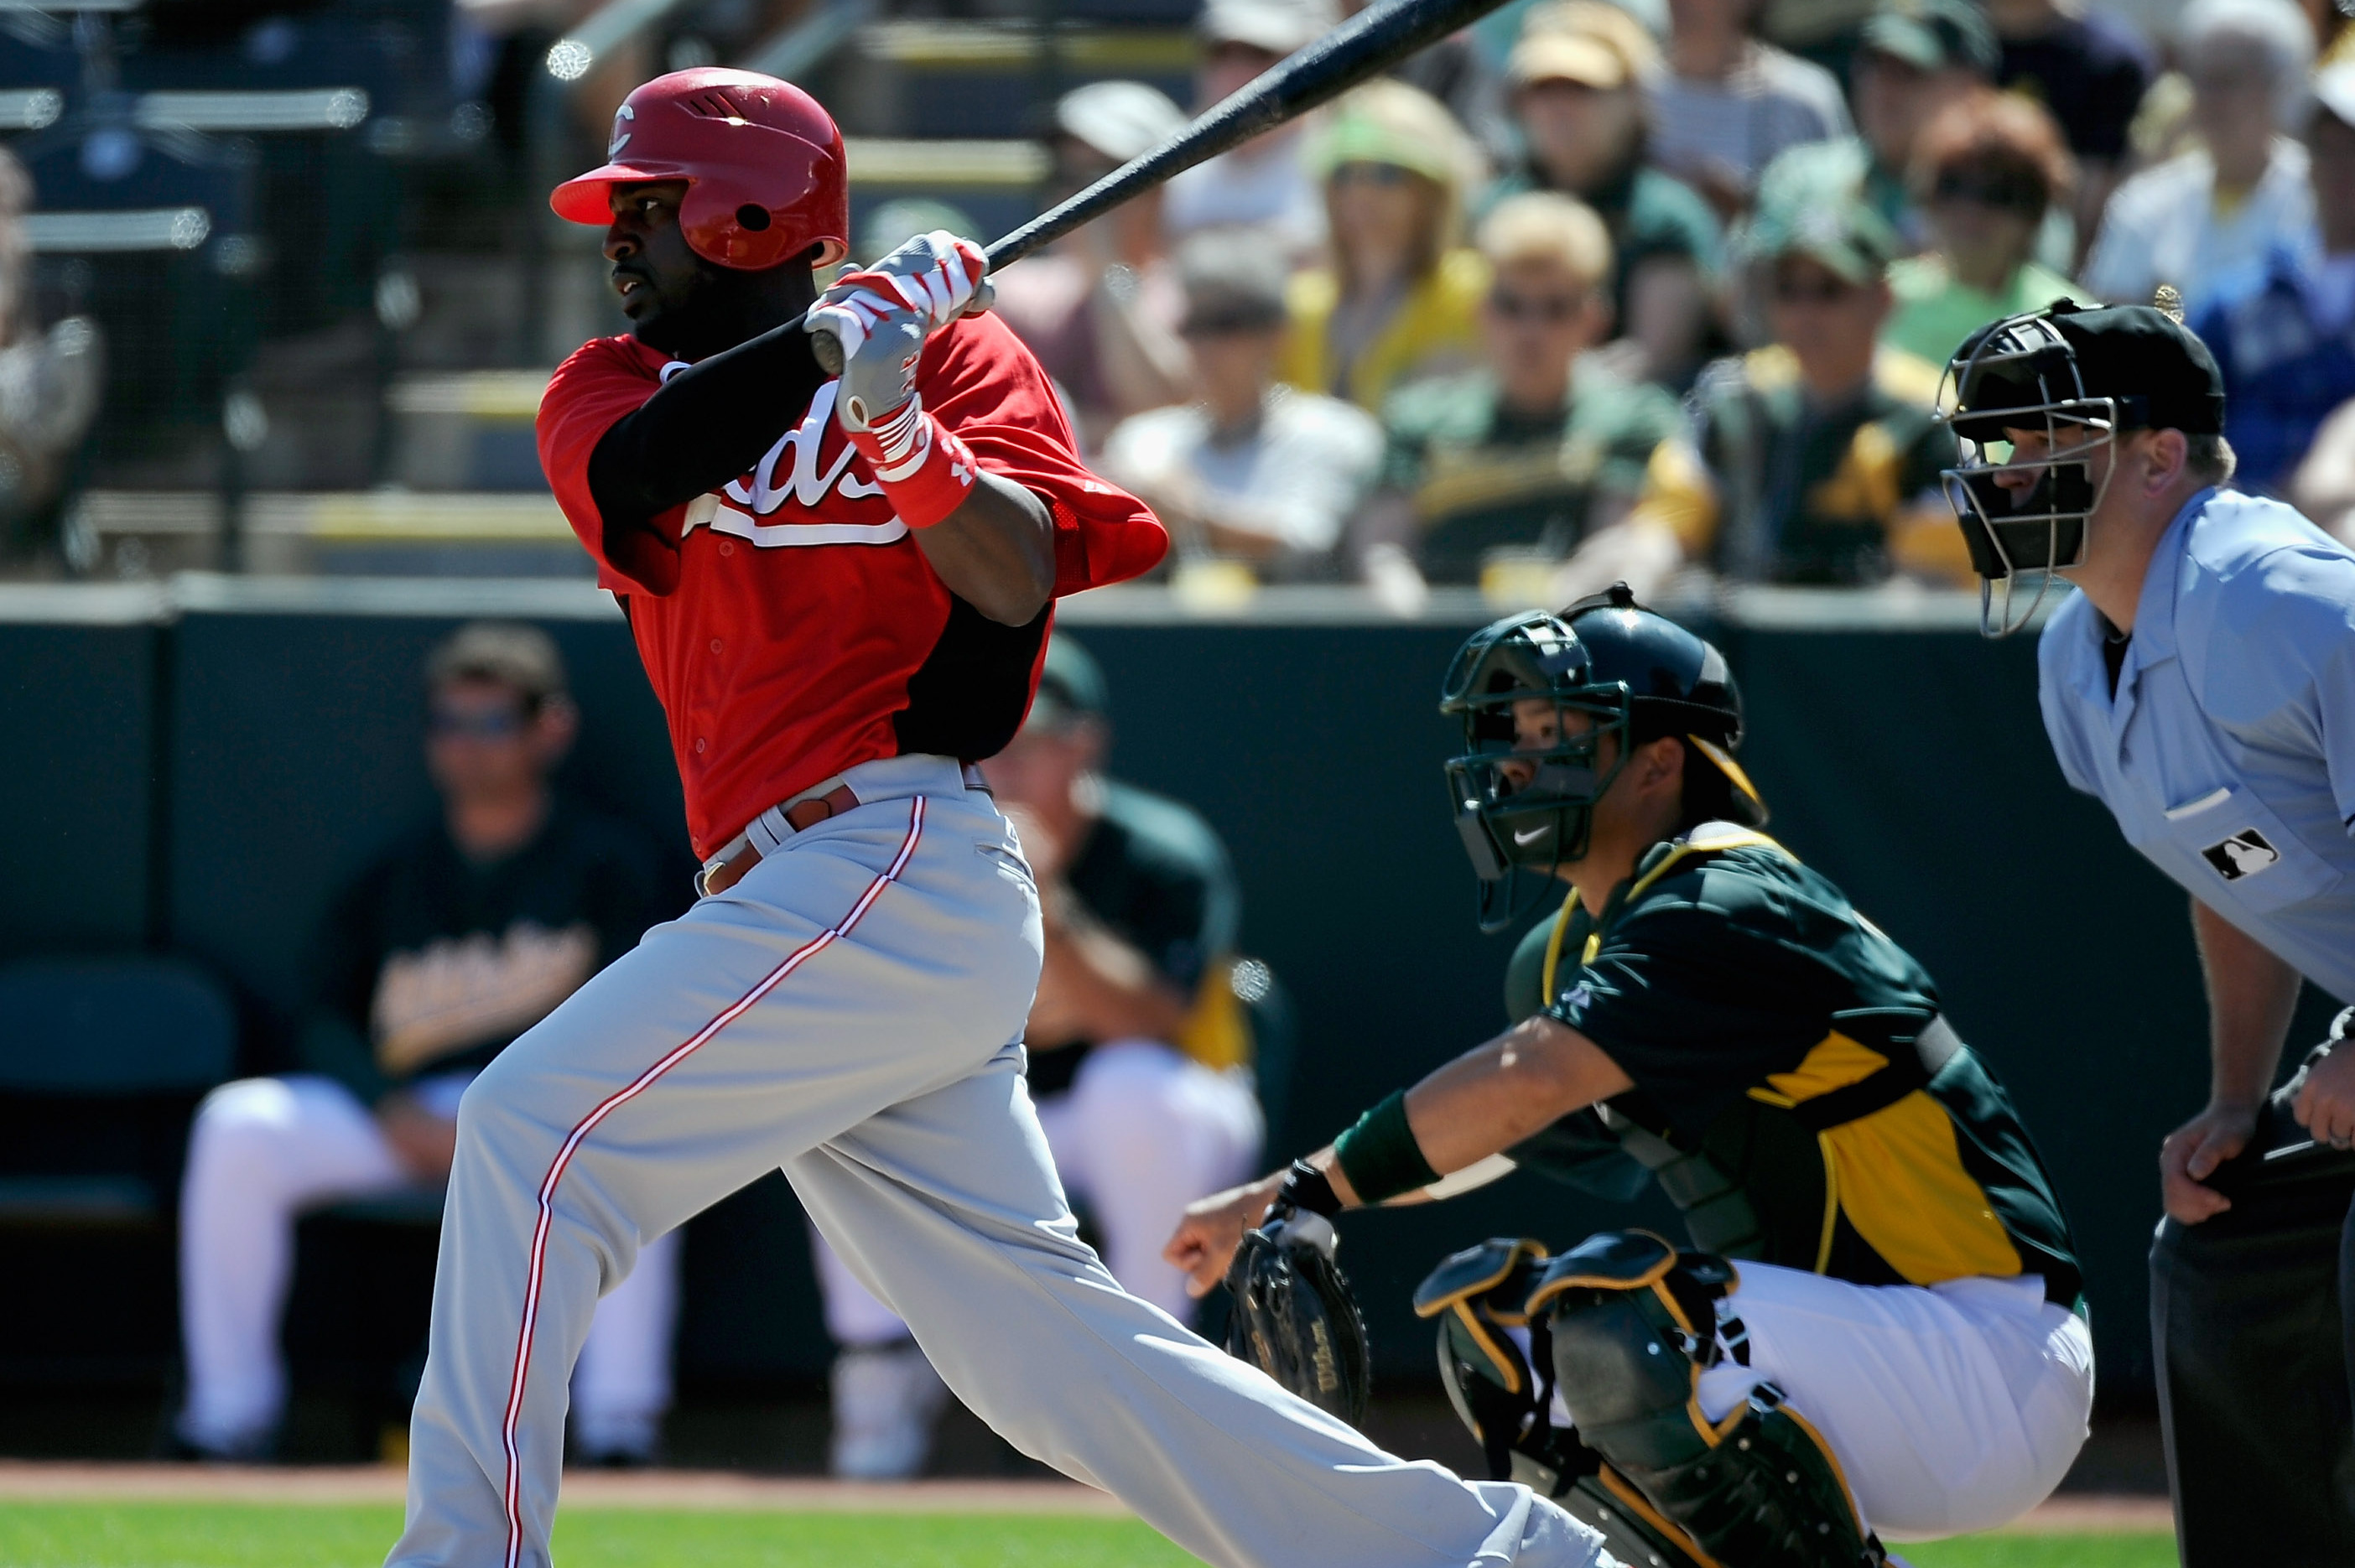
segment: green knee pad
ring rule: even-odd
[[[1739,1285],[1733,1265],[1705,1253],[1683,1253],[1647,1232],[1604,1233],[1545,1264],[1523,1308],[1548,1327],[1557,1379],[1582,1440],[1599,1454],[1648,1510],[1690,1542],[1700,1562],[1728,1568],[1879,1568],[1886,1555],[1864,1527],[1834,1455],[1773,1383],[1762,1381],[1745,1405],[1713,1424],[1703,1415],[1696,1392],[1700,1373],[1730,1356],[1746,1363],[1746,1344],[1737,1320],[1720,1307]]]

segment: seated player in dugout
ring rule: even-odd
[[[491,1060],[676,909],[659,847],[638,828],[573,798],[551,779],[579,725],[557,647],[545,632],[525,625],[474,622],[435,646],[425,667],[425,764],[440,797],[435,812],[405,827],[333,900],[315,935],[312,996],[297,1027],[295,1072],[223,1084],[200,1104],[190,1135],[178,1229],[186,1398],[165,1446],[178,1457],[250,1460],[272,1453],[288,1399],[279,1324],[293,1281],[296,1219],[319,1203],[440,1189],[452,1169],[460,1097]],[[671,1392],[670,1357],[681,1250],[675,1232],[643,1248],[637,1269],[601,1299],[571,1387],[570,1431],[577,1460],[625,1465],[654,1460]]]
[[[1861,586],[1899,575],[1960,585],[1969,580],[1969,560],[1941,490],[1941,472],[1955,462],[1955,437],[1934,416],[1940,368],[1877,341],[1893,304],[1886,275],[1897,238],[1844,171],[1818,160],[1782,160],[1771,170],[1743,242],[1772,342],[1705,368],[1689,400],[1689,432],[1653,452],[1639,501],[1623,527],[1593,539],[1570,577],[1589,585],[1620,575],[1646,592],[1689,560],[1735,581]]]
[[[1277,1175],[1197,1203],[1168,1247],[1200,1292],[1218,1283],[1248,1225],[1453,1196],[1520,1167],[1624,1200],[1652,1177],[1683,1212],[1690,1251],[1640,1231],[1599,1233],[1557,1257],[1538,1241],[1494,1241],[1445,1260],[1417,1292],[1418,1310],[1441,1319],[1444,1375],[1492,1465],[1557,1497],[1626,1562],[1752,1568],[1883,1562],[1875,1536],[1921,1540],[1986,1529],[2019,1516],[2053,1490],[2085,1439],[2094,1374],[2075,1252],[2048,1177],[2008,1095],[1947,1019],[1932,977],[1830,883],[1759,830],[1766,808],[1737,763],[1742,700],[1719,650],[1636,602],[1623,585],[1561,613],[1508,616],[1476,635],[1457,655],[1443,695],[1467,743],[1446,769],[1489,929],[1502,929],[1557,880],[1570,884],[1558,913],[1527,933],[1508,970],[1509,1030],[1380,1103],[1331,1145]]]
[[[1214,828],[1189,806],[1103,774],[1110,736],[1106,683],[1093,657],[1066,633],[1051,637],[1031,711],[1012,742],[981,765],[1040,884],[1045,955],[1026,1031],[1028,1090],[1062,1187],[1089,1212],[1107,1265],[1126,1289],[1185,1323],[1194,1312],[1184,1272],[1161,1257],[1161,1245],[1192,1198],[1244,1179],[1260,1155],[1265,1128],[1250,1074],[1253,1041],[1234,956],[1241,901],[1228,855]],[[866,1289],[821,1237],[813,1243],[829,1332],[840,1349],[832,1371],[832,1471],[851,1478],[899,1478],[922,1472],[945,1391],[898,1316]]]

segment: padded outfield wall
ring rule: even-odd
[[[239,987],[252,1019],[248,1061],[271,1066],[301,988],[304,945],[338,879],[432,797],[419,753],[422,653],[455,623],[476,614],[520,615],[549,626],[569,659],[585,724],[568,782],[660,834],[690,870],[661,718],[610,599],[574,583],[196,579],[160,588],[0,588],[0,954],[165,944],[212,964]],[[1931,966],[1955,1026],[2009,1083],[2053,1169],[2085,1254],[2105,1387],[2148,1385],[2143,1257],[2157,1214],[2156,1144],[2204,1093],[2204,1012],[2182,895],[2124,846],[2102,808],[2065,789],[2036,720],[2032,642],[1982,643],[1962,603],[1767,592],[1700,608],[1744,684],[1753,726],[1742,755],[1775,812],[1771,828]],[[1156,591],[1122,591],[1070,604],[1064,624],[1100,657],[1112,688],[1117,773],[1199,806],[1226,837],[1243,883],[1245,946],[1274,965],[1298,1013],[1299,1051],[1271,1159],[1321,1143],[1369,1102],[1498,1028],[1508,936],[1482,937],[1437,769],[1453,736],[1434,709],[1439,676],[1482,608],[1449,599],[1419,622],[1384,620],[1339,590],[1267,592],[1241,613],[1205,620]],[[773,1179],[707,1214],[692,1233],[681,1373],[692,1382],[808,1374],[826,1360],[798,1217]],[[1519,1176],[1444,1208],[1349,1221],[1345,1261],[1362,1288],[1383,1375],[1427,1378],[1430,1341],[1405,1305],[1411,1285],[1439,1254],[1490,1234],[1529,1232],[1561,1246],[1609,1224],[1671,1222]]]

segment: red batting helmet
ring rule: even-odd
[[[766,270],[817,244],[826,247],[816,264],[829,266],[846,255],[848,226],[846,162],[841,134],[826,111],[800,89],[775,78],[726,68],[699,68],[666,74],[635,89],[617,111],[607,163],[558,187],[549,198],[552,210],[570,221],[602,227],[613,221],[608,189],[616,183],[683,180],[689,184],[678,217],[685,238],[695,253],[719,265],[747,271]]]

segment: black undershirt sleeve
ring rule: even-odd
[[[641,406],[609,428],[590,454],[587,475],[591,494],[609,528],[635,525],[727,484],[751,470],[784,431],[783,422],[805,407],[827,378],[811,353],[809,337],[797,319],[677,372]]]

